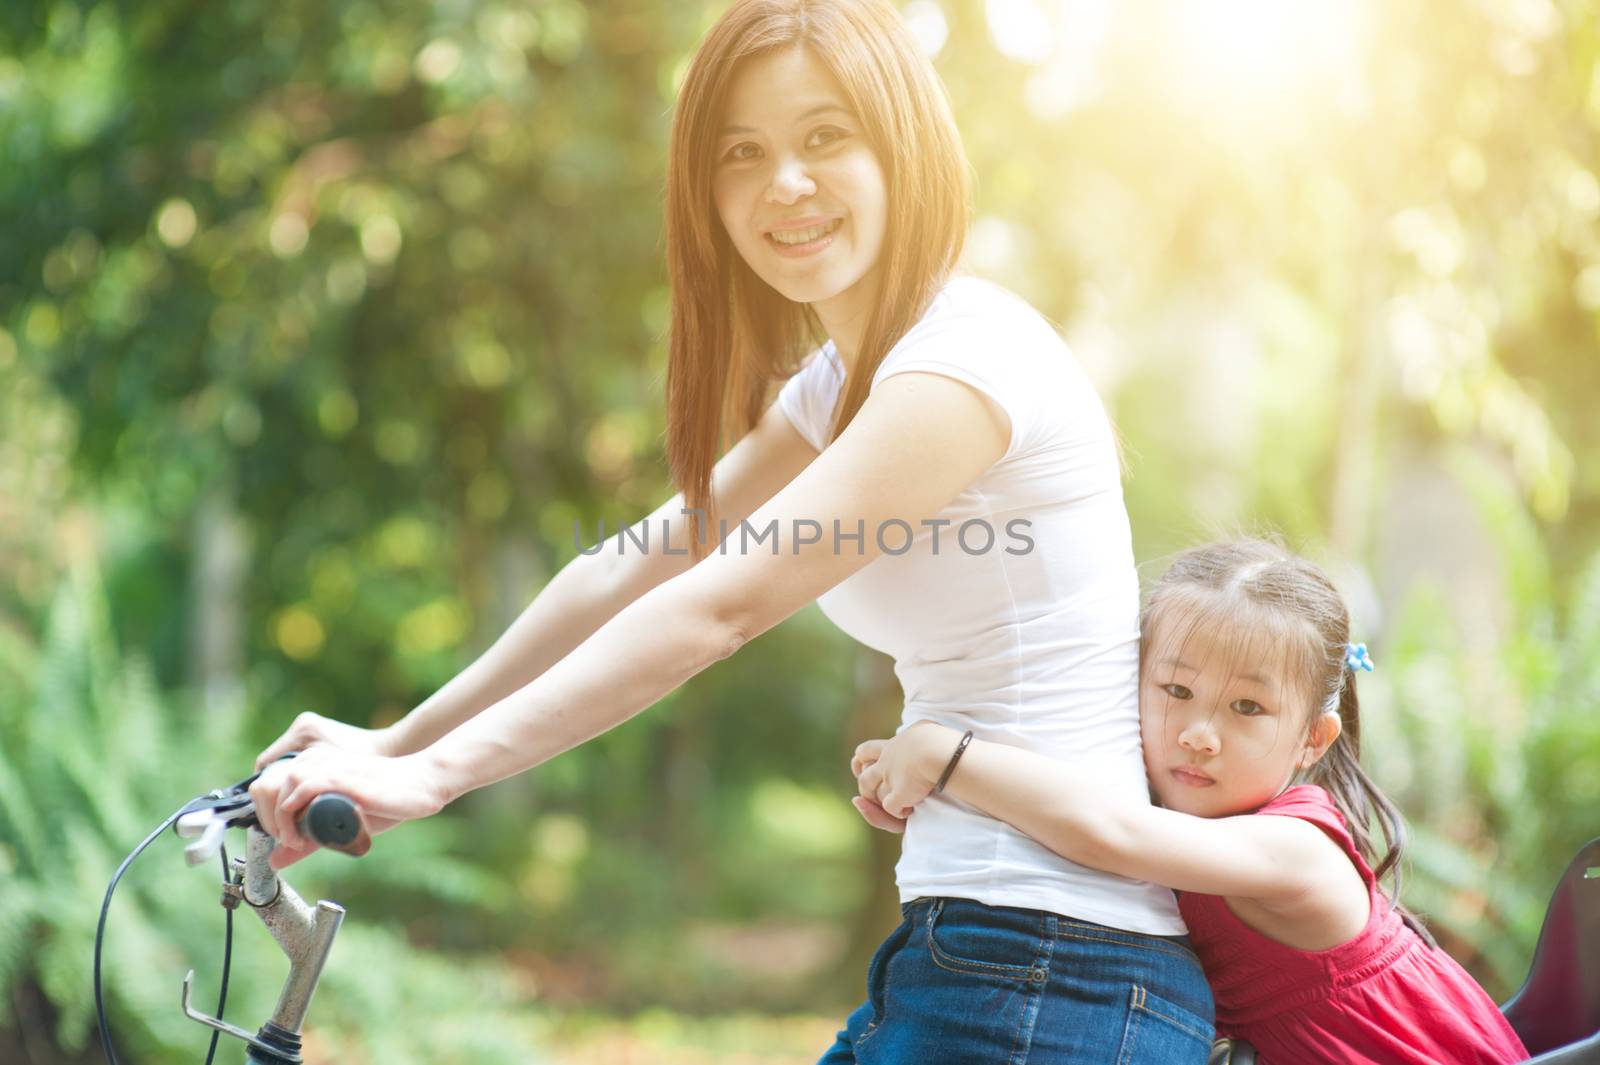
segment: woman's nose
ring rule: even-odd
[[[790,157],[779,161],[774,171],[768,192],[768,201],[787,205],[815,192],[815,185],[799,159]]]

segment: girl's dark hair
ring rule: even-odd
[[[1359,764],[1360,720],[1355,674],[1344,664],[1350,635],[1349,614],[1344,601],[1326,574],[1317,566],[1274,543],[1252,538],[1203,545],[1180,553],[1152,589],[1141,620],[1141,643],[1149,648],[1155,622],[1173,607],[1195,609],[1212,618],[1220,614],[1262,623],[1282,639],[1289,670],[1314,697],[1303,728],[1307,737],[1320,712],[1337,710],[1343,731],[1319,760],[1299,774],[1301,782],[1319,785],[1327,790],[1346,821],[1355,844],[1380,881],[1389,875],[1393,887],[1384,893],[1399,914],[1431,946],[1435,941],[1418,919],[1400,904],[1401,862],[1407,835],[1400,812]],[[1370,829],[1375,818],[1384,838],[1384,853],[1380,862]]]

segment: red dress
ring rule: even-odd
[[[1483,989],[1442,949],[1429,948],[1391,908],[1349,834],[1345,821],[1325,789],[1312,784],[1289,788],[1255,813],[1296,817],[1316,825],[1343,848],[1369,888],[1370,914],[1365,928],[1350,941],[1323,951],[1302,951],[1277,942],[1245,925],[1218,896],[1180,892],[1179,905],[1214,993],[1217,1033],[1249,1040],[1267,1065],[1326,1063],[1349,1065],[1504,1065],[1528,1058],[1522,1043]]]

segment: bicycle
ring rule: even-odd
[[[247,1065],[303,1065],[300,1036],[306,1013],[346,911],[325,898],[310,906],[268,863],[276,841],[259,826],[248,790],[259,772],[231,786],[196,797],[167,818],[120,865],[109,883],[97,929],[94,959],[94,990],[101,1039],[110,1065],[119,1065],[107,1022],[102,992],[101,959],[107,916],[116,885],[135,859],[171,826],[186,840],[185,855],[189,865],[198,865],[220,854],[223,867],[222,905],[227,914],[222,978],[216,1017],[201,1013],[191,1005],[194,972],[191,968],[183,980],[181,1005],[187,1017],[213,1030],[206,1063],[211,1064],[222,1034],[245,1041]],[[275,1010],[255,1034],[223,1021],[232,951],[232,915],[242,902],[258,915],[291,964]],[[368,852],[372,842],[359,805],[344,795],[328,792],[311,802],[297,822],[300,833],[325,847],[358,857]],[[229,861],[223,838],[230,827],[247,831],[246,856]]]

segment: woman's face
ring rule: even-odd
[[[831,315],[850,317],[871,302],[886,225],[886,183],[879,161],[866,139],[864,128],[831,73],[804,47],[795,46],[744,60],[730,87],[715,152],[714,199],[718,214],[737,252],[757,276],[790,300],[815,304],[826,325]]]

